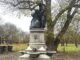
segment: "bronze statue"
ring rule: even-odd
[[[32,14],[33,20],[32,18],[30,29],[35,28],[44,28],[45,26],[46,21],[45,16],[45,12],[44,14],[45,10],[45,5],[41,3],[38,3],[38,5],[39,9],[36,9],[34,13]]]

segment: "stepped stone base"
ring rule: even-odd
[[[20,56],[19,59],[20,60],[51,60],[50,56],[46,55],[46,48],[44,36],[44,29],[31,29],[30,32],[30,36],[29,47],[25,50],[24,55]]]
[[[23,54],[25,55],[20,56],[18,60],[51,60],[51,59],[48,55],[44,54],[42,54],[35,58],[31,58],[29,54]]]
[[[34,29],[30,30],[30,38],[29,45],[31,48],[35,48],[38,49],[43,46],[46,47],[45,42],[44,35],[44,31],[46,30],[42,29]]]
[[[30,60],[30,55],[29,54],[25,54],[21,56],[20,56],[18,60]]]

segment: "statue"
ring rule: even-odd
[[[44,14],[45,9],[45,5],[41,3],[38,3],[38,5],[39,9],[35,9],[35,11],[32,15],[33,19],[32,18],[30,29],[35,28],[45,28],[46,19],[45,18],[45,12]]]

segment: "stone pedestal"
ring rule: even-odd
[[[33,29],[31,30],[30,31],[30,40],[29,45],[31,48],[35,48],[38,49],[43,46],[46,48],[44,36],[44,29]]]
[[[18,60],[30,60],[30,55],[29,54],[25,54],[21,56],[20,56]]]
[[[23,54],[25,55],[20,56],[18,60],[51,60],[51,59],[48,55],[44,54],[38,55],[40,56],[36,58],[32,58],[27,54]]]
[[[46,30],[42,29],[33,29],[31,30],[30,31],[30,36],[29,47],[25,50],[24,55],[20,56],[19,59],[20,60],[51,60],[50,56],[47,55],[47,53],[50,53],[46,51],[46,48],[44,36],[44,31]]]
[[[45,54],[41,54],[40,56],[39,54],[38,60],[51,60],[50,56],[49,56]]]

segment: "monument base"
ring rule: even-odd
[[[21,56],[20,56],[18,60],[30,60],[30,55],[29,54],[25,54]]]
[[[30,38],[29,45],[31,48],[35,48],[38,49],[43,46],[46,48],[45,42],[44,35],[45,30],[43,29],[38,28],[34,29],[31,29],[30,32]]]
[[[51,60],[51,57],[48,55],[46,54],[53,54],[53,52],[46,51],[46,46],[44,36],[44,31],[46,30],[42,29],[31,29],[30,32],[30,36],[29,47],[25,50],[26,51],[22,53],[25,53],[23,55],[19,57],[19,60]]]
[[[35,58],[31,58],[29,54],[25,54],[21,56],[20,56],[18,60],[51,60],[50,56],[49,56],[45,54],[41,54],[37,57]]]

